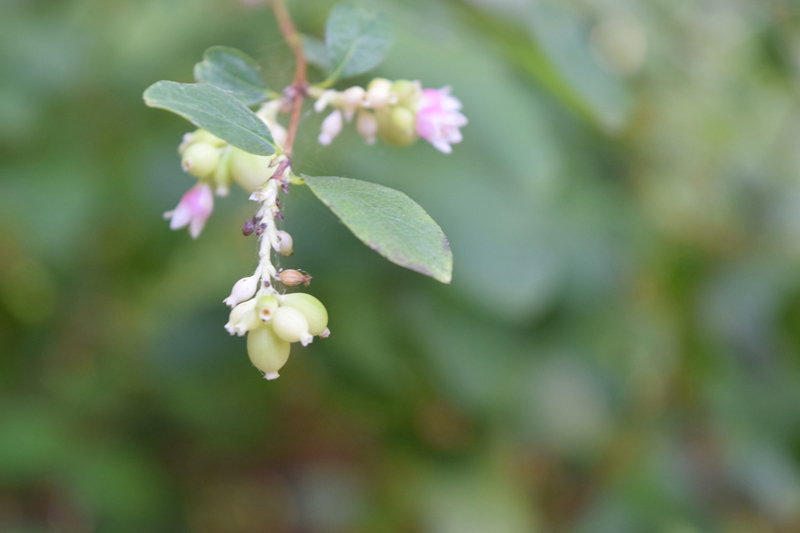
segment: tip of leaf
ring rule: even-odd
[[[446,270],[433,277],[438,281],[444,284],[450,284],[452,281],[452,255],[450,255],[450,264],[446,266]],[[449,245],[445,238],[445,247],[448,252],[450,251]]]

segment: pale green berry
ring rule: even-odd
[[[393,106],[376,110],[376,117],[378,124],[378,136],[385,142],[399,146],[404,146],[412,143],[416,138],[416,116],[411,110],[405,107],[397,106]]]
[[[290,351],[290,343],[280,338],[274,331],[270,325],[263,325],[248,332],[247,341],[248,354],[253,365],[264,373],[266,379],[271,380],[279,377],[279,370],[284,366],[288,359]]]
[[[227,149],[223,151],[217,166],[213,174],[212,178],[217,196],[227,196],[232,182],[232,178],[230,170],[230,161],[231,151]]]
[[[264,322],[271,322],[274,312],[279,308],[279,302],[273,295],[262,295],[257,298],[256,309],[257,316]]]
[[[188,146],[183,154],[182,163],[183,170],[201,179],[209,179],[216,169],[220,158],[220,150],[209,143],[203,142],[195,142]]]
[[[397,96],[397,104],[414,110],[422,95],[422,91],[420,83],[417,81],[401,80],[396,80],[392,85],[391,91]]]
[[[260,156],[246,152],[240,149],[234,147],[231,151],[230,162],[230,172],[233,179],[238,184],[245,190],[252,193],[261,187],[271,176],[275,170],[270,166],[275,156]]]
[[[178,151],[181,156],[190,145],[199,142],[204,142],[213,145],[214,147],[221,148],[227,145],[228,143],[207,131],[202,129],[199,129],[193,132],[186,133],[183,138],[178,150]]]
[[[230,313],[228,322],[225,327],[229,334],[234,335],[242,336],[248,331],[256,328],[262,324],[256,312],[256,301],[252,299],[241,303],[235,306]]]
[[[315,297],[305,293],[293,293],[286,295],[282,303],[282,307],[290,307],[296,309],[301,312],[308,322],[308,331],[311,335],[316,336],[321,334],[325,331],[328,321],[328,314],[326,309],[322,303]]]
[[[271,325],[277,335],[282,339],[290,343],[299,342],[304,346],[312,342],[313,337],[309,332],[309,324],[302,312],[292,307],[282,307],[277,308],[273,314]]]
[[[203,129],[197,129],[193,134],[193,142],[205,142],[211,144],[216,147],[222,147],[229,143],[222,139]]]
[[[393,125],[397,128],[403,131],[405,135],[412,135],[415,129],[416,123],[416,116],[411,110],[405,107],[397,106],[392,109],[392,114],[391,116]]]

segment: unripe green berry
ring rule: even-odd
[[[243,336],[248,331],[258,327],[261,323],[256,312],[256,302],[252,299],[241,303],[235,306],[230,313],[228,322],[224,327],[231,335],[235,334],[239,336]]]
[[[308,322],[308,331],[311,335],[316,336],[321,334],[325,331],[328,321],[328,314],[326,309],[322,303],[315,297],[305,293],[293,293],[286,295],[282,303],[282,307],[290,307],[296,309],[301,312]]]
[[[182,156],[187,148],[194,143],[203,142],[213,145],[214,147],[221,148],[227,146],[227,142],[202,129],[199,129],[193,132],[187,133],[183,136],[182,141],[178,149],[179,154]]]
[[[274,312],[279,308],[279,302],[273,295],[263,295],[258,297],[256,305],[256,315],[264,322],[271,322]]]
[[[273,314],[271,324],[277,336],[290,343],[299,342],[305,346],[313,340],[313,336],[309,332],[309,324],[302,312],[292,307],[279,307]]]
[[[193,142],[205,142],[211,144],[216,147],[222,147],[229,143],[220,138],[203,129],[198,129],[192,134],[193,138]]]
[[[392,85],[392,91],[397,97],[397,104],[407,108],[414,109],[421,97],[422,93],[420,84],[417,82],[406,80],[396,80]]]
[[[231,150],[223,150],[222,154],[212,177],[215,188],[215,193],[219,196],[227,196],[232,182],[232,177],[230,171],[230,162]]]
[[[416,138],[416,116],[410,109],[399,106],[393,106],[376,110],[376,116],[378,124],[378,136],[383,140],[388,143],[399,146],[404,146],[412,143]]]
[[[260,156],[246,152],[240,149],[234,147],[231,151],[230,162],[230,172],[233,180],[248,192],[253,192],[260,188],[270,177],[274,170],[270,165],[275,156]]]
[[[220,150],[207,142],[195,142],[188,146],[183,154],[182,164],[183,170],[201,179],[208,179],[215,171],[220,158]]]
[[[279,371],[287,361],[290,353],[290,343],[280,338],[274,331],[270,325],[263,325],[253,330],[249,331],[247,338],[247,344],[248,354],[253,365],[264,373],[266,379],[271,380],[279,377]]]
[[[413,134],[416,124],[416,116],[411,110],[405,107],[397,106],[392,109],[392,122],[395,127],[403,131],[407,135]]]

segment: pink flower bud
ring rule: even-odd
[[[337,109],[327,116],[322,123],[321,132],[318,138],[319,143],[324,146],[329,145],[340,132],[343,126],[343,119],[341,111]]]
[[[213,210],[213,194],[208,184],[204,183],[199,183],[184,194],[178,205],[174,210],[164,213],[164,219],[170,219],[170,228],[174,230],[189,226],[189,232],[192,238],[197,238],[202,231],[207,220]]]
[[[459,128],[467,124],[467,118],[460,112],[461,102],[454,97],[450,96],[450,87],[445,87],[441,89],[424,89],[416,122],[417,133],[432,144],[435,148],[444,153],[451,153],[452,149],[450,144],[461,142],[462,138]]]

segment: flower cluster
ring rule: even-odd
[[[334,109],[323,121],[318,141],[323,145],[329,145],[341,131],[345,122],[350,123],[355,119],[356,128],[368,144],[375,144],[377,137],[388,143],[400,146],[411,144],[419,136],[431,143],[435,148],[445,153],[452,152],[451,143],[459,143],[462,139],[459,128],[467,124],[467,119],[461,112],[461,102],[450,94],[450,87],[423,90],[419,81],[400,80],[392,81],[382,78],[376,78],[371,81],[366,89],[355,85],[343,91],[325,90],[318,94],[314,110],[321,112],[330,106]]]

